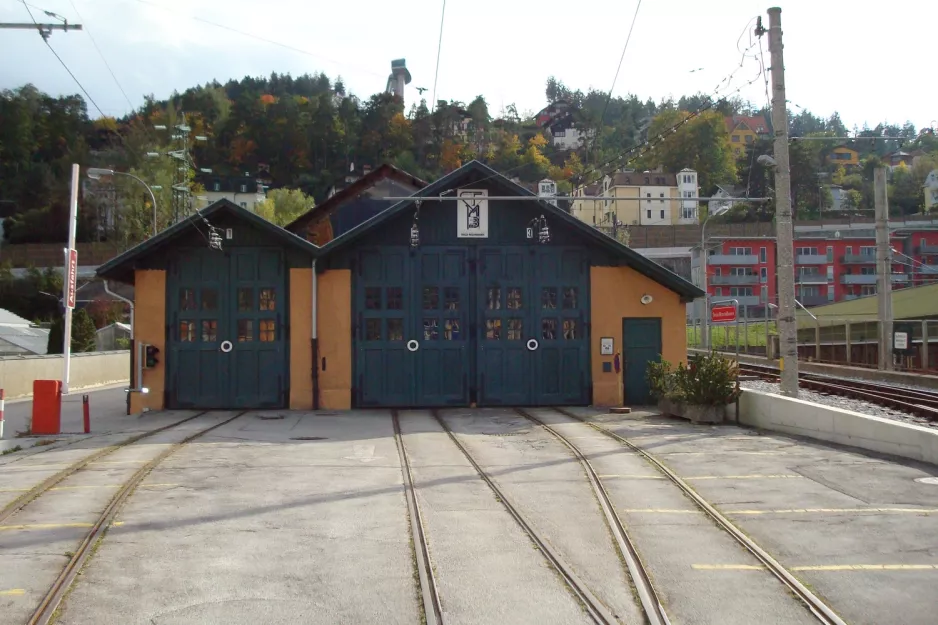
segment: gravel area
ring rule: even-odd
[[[868,415],[895,420],[911,424],[938,429],[938,423],[926,419],[915,415],[870,403],[865,401],[838,396],[824,395],[814,391],[803,389],[799,390],[799,399],[833,407],[841,408]],[[749,389],[768,393],[781,394],[780,383],[753,380],[753,381],[740,381],[740,388]]]

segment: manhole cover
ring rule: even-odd
[[[293,437],[289,440],[302,441],[312,441],[327,440],[327,438],[325,437],[307,436],[309,437]]]
[[[261,420],[280,420],[284,419],[284,415],[260,415],[257,417]]]
[[[938,485],[938,477],[926,477],[922,478],[918,478],[914,481],[921,483],[931,485]]]

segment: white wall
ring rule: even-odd
[[[640,214],[639,219],[641,225],[672,225],[671,212],[671,191],[672,187],[662,186],[640,186]],[[649,209],[651,212],[649,218]],[[650,198],[646,197],[650,194]]]
[[[61,380],[63,371],[64,359],[63,355],[33,356],[0,358],[0,388],[4,389],[8,399],[32,395],[33,380]],[[130,369],[130,351],[81,353],[72,355],[70,367],[70,391],[116,383],[129,381]]]

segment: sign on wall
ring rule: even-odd
[[[458,196],[457,205],[457,238],[488,238],[488,216],[487,189],[462,189],[457,192]]]

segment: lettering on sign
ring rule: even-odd
[[[74,310],[76,303],[77,280],[78,262],[76,249],[68,249],[67,276],[67,287],[66,306]]]
[[[457,238],[488,238],[488,216],[487,189],[462,189],[458,192],[457,209]]]
[[[711,312],[711,321],[715,323],[732,322],[736,321],[737,312],[735,306],[731,305],[721,305],[712,307]]]
[[[909,347],[909,338],[907,332],[894,332],[894,350],[907,350]]]

